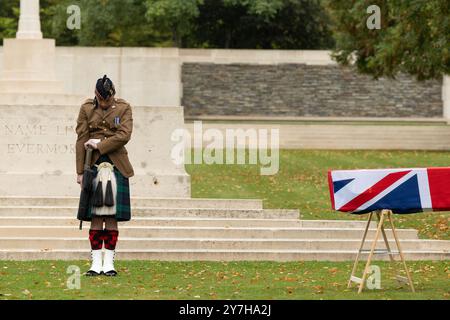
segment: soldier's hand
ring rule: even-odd
[[[100,139],[89,139],[84,145],[86,150],[88,148],[97,149],[97,143],[101,142],[100,141]]]
[[[78,175],[77,178],[77,183],[81,185],[79,186],[82,187],[83,177],[83,175]]]

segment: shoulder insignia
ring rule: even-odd
[[[127,102],[124,100],[125,99],[120,98],[115,98],[115,100],[119,103]]]
[[[95,100],[92,99],[86,99],[84,103],[83,102],[82,106],[87,105],[93,105],[93,101]]]
[[[119,106],[125,107],[130,105],[126,100],[119,98],[114,99],[116,100],[116,105]]]

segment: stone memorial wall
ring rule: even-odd
[[[243,64],[183,63],[182,70],[183,96],[182,101],[186,116],[264,116],[275,117],[279,116],[334,117],[405,117],[430,118],[443,116],[443,102],[441,97],[442,81],[433,81],[419,82],[409,75],[400,75],[395,79],[383,78],[376,80],[369,76],[359,74],[353,69],[334,65],[280,64],[269,65]]]

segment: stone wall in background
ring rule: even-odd
[[[386,79],[373,80],[370,76],[358,74],[354,70],[336,65],[313,65],[289,63],[284,64],[262,65],[237,63],[229,64],[201,63],[182,63],[182,83],[183,89],[182,104],[185,108],[185,116],[214,115],[260,116],[355,117],[443,117],[442,81],[417,82],[412,76],[400,75],[396,80]]]

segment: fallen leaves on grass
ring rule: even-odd
[[[449,228],[450,218],[440,217],[433,226],[437,229],[442,232],[446,232]]]
[[[282,279],[283,281],[292,282],[297,282],[298,280],[298,278],[288,277],[287,276]]]
[[[342,284],[335,282],[334,281],[331,285],[334,287],[338,287],[342,286]]]
[[[292,294],[295,288],[293,287],[286,287],[287,292],[288,294]]]
[[[32,299],[33,296],[31,292],[27,289],[26,289],[22,291],[22,294],[27,295],[29,299]]]
[[[334,275],[338,272],[338,268],[336,267],[334,267],[330,269],[329,268],[328,272],[333,275]]]
[[[318,285],[311,287],[316,291],[313,293],[318,294],[323,294],[324,290],[324,287],[321,285]]]

